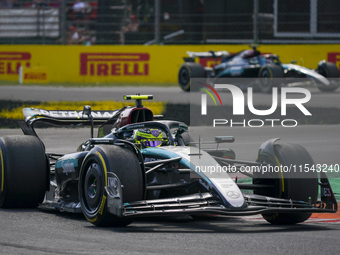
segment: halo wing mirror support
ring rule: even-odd
[[[83,109],[83,114],[87,116],[88,116],[88,118],[91,124],[91,138],[93,138],[94,123],[93,122],[92,110],[90,106],[89,105],[85,105]]]

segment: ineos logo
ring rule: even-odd
[[[233,191],[229,191],[228,193],[227,191],[227,196],[231,198],[235,199],[240,197],[240,194],[237,192]]]

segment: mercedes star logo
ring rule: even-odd
[[[240,194],[238,192],[232,191],[228,191],[227,194],[228,197],[235,199],[240,197]]]

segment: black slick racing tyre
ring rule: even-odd
[[[316,171],[311,171],[300,173],[300,171],[287,171],[289,172],[281,171],[280,173],[268,174],[252,181],[255,184],[272,184],[274,188],[262,190],[254,190],[255,194],[279,198],[310,202],[314,204],[317,200],[318,192],[318,177]],[[306,163],[310,167],[314,167],[314,162],[310,155],[304,147],[294,144],[278,144],[273,146],[275,153],[278,164],[287,169],[292,166],[300,167],[300,165],[305,166]],[[264,219],[273,224],[294,224],[306,221],[311,215],[311,213],[271,213],[262,215]]]
[[[319,90],[324,92],[337,90],[336,89],[339,87],[339,77],[340,77],[338,68],[334,63],[330,62],[323,61],[318,67],[317,70],[318,73],[327,78],[328,78],[331,83],[330,86],[321,85],[318,85]]]
[[[278,65],[272,64],[268,64],[268,65],[261,67],[259,71],[259,87],[262,93],[271,93],[273,87],[278,87],[280,90],[281,83],[284,76],[282,68]]]
[[[183,64],[182,64],[180,68],[178,76],[178,80],[179,84],[182,89],[183,90],[188,92],[188,91],[192,90],[190,80],[192,78],[205,78],[205,72],[203,67],[201,64],[192,62],[187,62]]]
[[[5,208],[36,208],[43,200],[49,184],[49,171],[48,162],[45,154],[45,150],[40,140],[36,136],[18,135],[11,136],[0,137],[0,207]]]
[[[123,203],[141,200],[143,199],[143,180],[142,171],[136,155],[128,149],[118,146],[111,145],[107,146],[99,146],[94,148],[88,153],[83,162],[81,167],[79,181],[79,198],[82,211],[88,221],[97,226],[106,227],[123,227],[131,223],[131,219],[119,217],[108,212],[107,207],[107,195],[104,187],[107,186],[107,176],[108,172],[114,173],[119,179],[123,187],[122,191],[123,195]]]

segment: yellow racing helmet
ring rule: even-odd
[[[133,136],[134,142],[138,144],[139,142],[142,146],[142,148],[152,147],[156,147],[161,146],[163,142],[167,140],[163,138],[163,133],[161,130],[157,129],[146,128],[144,129],[139,129],[134,131],[134,135]]]

